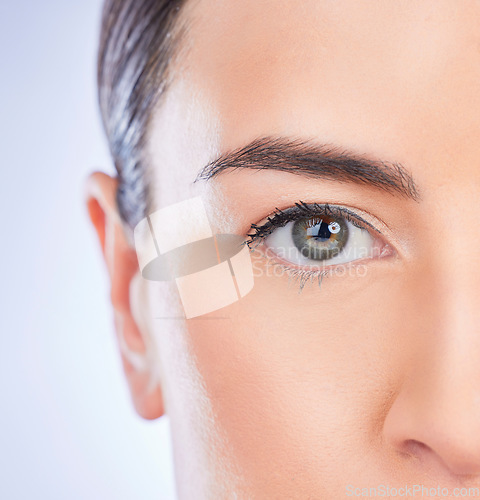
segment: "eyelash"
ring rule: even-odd
[[[288,223],[306,217],[313,218],[328,215],[344,218],[357,227],[369,231],[373,230],[377,233],[381,234],[379,230],[354,212],[344,207],[328,204],[307,203],[300,201],[293,206],[285,210],[281,210],[277,208],[273,214],[267,217],[267,221],[263,225],[251,224],[250,231],[247,235],[247,239],[245,243],[251,251],[255,250],[275,229],[283,227]],[[299,293],[301,292],[308,281],[313,282],[316,278],[320,287],[323,277],[331,274],[331,270],[310,270],[295,268],[276,262],[272,263],[283,268],[294,281],[299,281],[300,287]]]

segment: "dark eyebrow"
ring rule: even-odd
[[[412,175],[400,164],[366,158],[333,145],[319,144],[312,140],[299,139],[263,137],[255,140],[245,146],[223,154],[200,170],[195,181],[208,180],[230,169],[276,170],[304,176],[311,178],[321,178],[344,182],[350,182],[370,186],[417,201],[420,197]]]

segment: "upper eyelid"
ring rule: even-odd
[[[326,215],[330,212],[334,216],[350,218],[362,226],[366,226],[382,236],[382,231],[376,227],[370,222],[356,212],[345,206],[337,204],[327,203],[306,203],[301,201],[285,209],[278,209],[274,212],[262,220],[267,220],[262,224],[251,224],[250,230],[256,230],[264,228],[270,224],[275,228],[281,226],[281,223],[276,224],[272,223],[278,218],[284,217],[284,225],[289,222],[294,221],[302,217]],[[367,214],[372,219],[374,217],[362,210],[358,210],[363,214]],[[388,226],[378,218],[374,218],[383,224],[388,229]]]
[[[328,210],[332,210],[338,213],[332,214],[338,216],[344,216],[346,213],[356,221],[363,225],[365,225],[369,227],[380,234],[382,234],[380,230],[375,227],[374,225],[367,221],[362,217],[355,212],[344,206],[340,205],[326,203],[324,204],[310,204],[321,209],[319,211],[322,215],[322,207],[328,207],[327,214],[328,216]]]
[[[299,203],[304,205],[316,207],[320,209],[318,215],[320,215],[321,208],[327,206],[340,209],[349,213],[364,226],[363,229],[371,233],[372,238],[379,238],[384,244],[388,244],[397,255],[401,257],[408,257],[408,252],[404,247],[404,243],[385,221],[365,210],[351,205],[345,205],[338,203],[324,203],[300,201],[289,205],[285,208],[276,208],[276,211],[263,218],[257,223],[251,224],[246,236],[245,244],[250,248],[252,248],[259,244],[279,226],[271,227],[268,233],[265,232],[269,217],[271,220],[276,214],[281,213],[285,215],[294,211]],[[293,217],[288,222],[295,220],[301,217],[296,211],[297,218]]]

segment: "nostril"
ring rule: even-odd
[[[422,442],[413,439],[409,439],[404,442],[404,447],[403,451],[407,454],[415,457],[420,459],[426,455],[432,453],[432,449],[428,446]]]
[[[474,461],[469,459],[464,454],[459,456],[454,456],[450,454],[447,461],[433,449],[421,441],[411,439],[405,440],[400,450],[403,454],[422,463],[423,470],[440,470],[439,467],[444,470],[448,470],[453,476],[478,476],[478,469]]]

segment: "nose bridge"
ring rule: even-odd
[[[425,215],[418,229],[418,238],[419,244],[418,261],[425,272],[425,278],[431,281],[430,296],[434,307],[439,306],[439,311],[444,322],[466,322],[472,327],[480,328],[480,197],[477,190],[461,184],[438,189],[432,199],[422,211]]]
[[[442,297],[436,304],[432,303],[421,324],[425,330],[416,332],[422,338],[414,343],[417,351],[413,354],[411,368],[404,381],[402,389],[417,408],[418,414],[422,414],[426,422],[432,423],[432,430],[457,436],[474,434],[480,459],[480,329],[477,316],[465,318],[464,311],[458,309],[455,303],[446,304],[441,293],[435,293],[435,297]]]
[[[420,269],[418,278],[426,280],[426,307],[430,320],[428,345],[436,352],[437,360],[452,377],[454,373],[475,376],[480,387],[480,321],[480,197],[476,196],[474,190],[462,189],[456,186],[443,193],[440,189],[435,200],[437,208],[424,210],[431,216],[422,222],[418,260]]]

